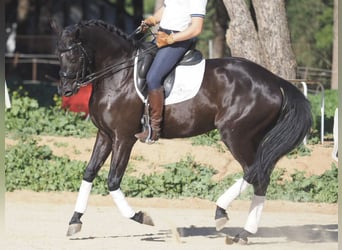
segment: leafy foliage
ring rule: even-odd
[[[215,146],[219,151],[223,152],[224,150],[223,146],[219,142],[221,141],[221,137],[219,131],[216,129],[213,130],[207,133],[193,137],[191,138],[192,142],[192,145],[200,145],[211,146]]]
[[[72,161],[64,157],[56,157],[48,146],[39,146],[36,140],[27,137],[21,139],[20,143],[10,147],[6,150],[5,161],[6,187],[7,191],[11,191],[19,189],[30,189],[36,191],[78,191],[79,186],[82,178],[86,163],[78,161]],[[133,176],[127,174],[124,178],[122,184],[122,188],[129,197],[165,197],[169,198],[188,197],[197,197],[214,201],[230,186],[234,183],[236,179],[241,177],[241,174],[235,174],[227,177],[219,182],[214,181],[212,177],[216,172],[212,168],[196,163],[190,155],[178,162],[164,166],[165,170],[161,173],[154,173],[149,175]],[[273,172],[270,185],[268,189],[268,199],[282,199],[296,201],[331,202],[337,202],[338,194],[337,168],[334,164],[331,169],[320,176],[305,177],[304,172],[297,172],[291,175],[291,180],[284,180],[284,176],[285,170],[277,170]],[[108,194],[107,181],[108,170],[102,170],[95,180],[92,192],[103,195]],[[240,198],[245,199],[250,197],[252,193],[251,189]]]
[[[338,199],[338,170],[335,164],[332,164],[332,168],[328,170],[323,174],[319,176],[315,175],[308,177],[306,177],[304,172],[298,171],[291,175],[291,180],[285,180],[282,184],[278,184],[278,187],[274,185],[270,185],[270,187],[268,190],[268,198],[271,199],[280,199],[278,198],[299,202],[319,202],[336,203]],[[275,180],[276,178],[272,179]]]
[[[59,105],[49,108],[39,107],[38,102],[34,99],[28,97],[26,93],[22,93],[20,90],[12,93],[11,97],[12,107],[5,112],[5,120],[6,132],[13,132],[19,134],[37,135],[42,134],[48,134],[68,136],[76,136],[87,137],[94,136],[96,130],[94,125],[90,122],[84,120],[81,114],[66,111],[61,109]]]
[[[312,150],[307,147],[302,143],[294,149],[289,153],[288,153],[287,157],[290,158],[297,158],[299,156],[310,156]]]
[[[138,178],[134,177],[128,177],[123,182],[123,186],[129,196],[149,197],[160,196],[170,198],[179,197],[181,196],[190,197],[194,194],[198,194],[200,198],[213,198],[211,194],[216,185],[211,179],[214,173],[214,170],[200,165],[193,161],[192,157],[188,156],[187,158],[176,163],[164,166],[166,170],[160,174],[143,175]]]
[[[331,69],[333,36],[333,0],[312,0],[309,4],[305,1],[289,0],[286,3],[289,26],[294,49],[297,59],[298,65],[318,68]]]
[[[46,146],[38,146],[37,141],[31,138],[26,138],[15,146],[13,146],[6,150],[5,159],[6,190],[11,191],[18,189],[30,189],[36,191],[75,191],[79,188],[79,183],[82,178],[82,170],[84,167],[85,163],[75,161],[71,161],[67,158],[54,156],[50,148]]]

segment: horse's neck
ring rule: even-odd
[[[98,42],[97,47],[94,48],[95,54],[95,58],[94,65],[96,69],[96,70],[100,70],[109,66],[113,65],[114,68],[117,64],[119,68],[120,66],[131,62],[132,64],[134,54],[136,50],[130,47],[119,47],[111,41],[112,42],[104,43],[99,43]]]
[[[94,64],[95,72],[100,72],[104,71],[109,70],[107,74],[97,82],[100,92],[107,92],[113,90],[121,90],[118,92],[123,93],[131,90],[127,90],[124,86],[135,86],[132,84],[126,84],[130,81],[133,81],[134,57],[136,52],[135,50],[129,51],[125,51],[121,49],[110,47],[105,48],[104,46],[96,48],[96,52]],[[129,76],[132,75],[132,77]]]

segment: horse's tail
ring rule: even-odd
[[[288,153],[301,143],[310,130],[312,123],[311,107],[309,102],[296,86],[284,80],[280,80],[280,87],[283,97],[282,107],[276,124],[264,137],[258,147],[254,163],[245,174],[245,180],[250,183],[259,185],[265,192],[269,183],[271,173],[273,170],[276,163],[280,158]]]

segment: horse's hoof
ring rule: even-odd
[[[248,238],[241,238],[235,237],[232,241],[238,244],[243,245],[247,245],[248,243]]]
[[[234,242],[233,238],[232,238],[228,236],[226,236],[225,240],[225,244],[230,245],[234,244]]]
[[[228,221],[229,220],[228,215],[224,209],[218,206],[216,207],[215,218],[216,226],[216,230],[219,231],[223,229],[225,225]]]
[[[216,229],[217,231],[221,231],[225,226],[228,221],[228,218],[224,217],[220,218],[215,220],[216,225]]]
[[[131,219],[139,223],[147,225],[154,226],[154,224],[150,216],[145,213],[145,212],[140,211],[136,213],[135,214]]]
[[[81,231],[82,225],[83,224],[78,223],[76,224],[70,224],[66,235],[69,236],[71,236]]]
[[[252,235],[253,234],[245,230],[242,230],[240,233],[235,236],[233,240],[234,242],[239,244],[242,245],[247,245],[248,243],[248,236]]]
[[[143,213],[143,219],[142,224],[153,226],[154,226],[154,223],[152,219],[149,215],[144,212]]]

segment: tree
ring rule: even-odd
[[[333,55],[332,74],[331,89],[338,89],[338,0],[334,0],[334,23],[333,42]]]
[[[297,62],[299,66],[308,67],[327,69],[331,69],[332,63],[333,26],[333,8],[334,0],[310,0],[310,4],[306,1],[290,0],[286,0],[289,27],[291,31],[291,38],[293,42],[293,48],[296,56]]]
[[[257,23],[258,35],[266,61],[266,67],[276,74],[289,79],[295,79],[296,75],[296,60],[292,49],[286,15],[284,0],[275,0],[271,1],[257,0],[253,0],[253,5],[255,10]]]
[[[274,73],[286,79],[294,79],[296,75],[296,61],[291,47],[289,31],[286,16],[284,0],[274,0],[270,1],[258,0],[252,0],[249,4],[244,0],[223,0],[229,15],[230,20],[229,27],[227,31],[227,42],[233,56],[238,56],[247,58],[267,68]]]
[[[213,39],[213,46],[212,57],[215,58],[220,58],[226,55],[225,51],[227,47],[225,39],[225,33],[228,27],[228,14],[226,9],[222,1],[223,0],[215,0],[215,1],[207,3],[209,8],[214,8],[213,23],[214,38]],[[208,4],[212,3],[214,6]]]

